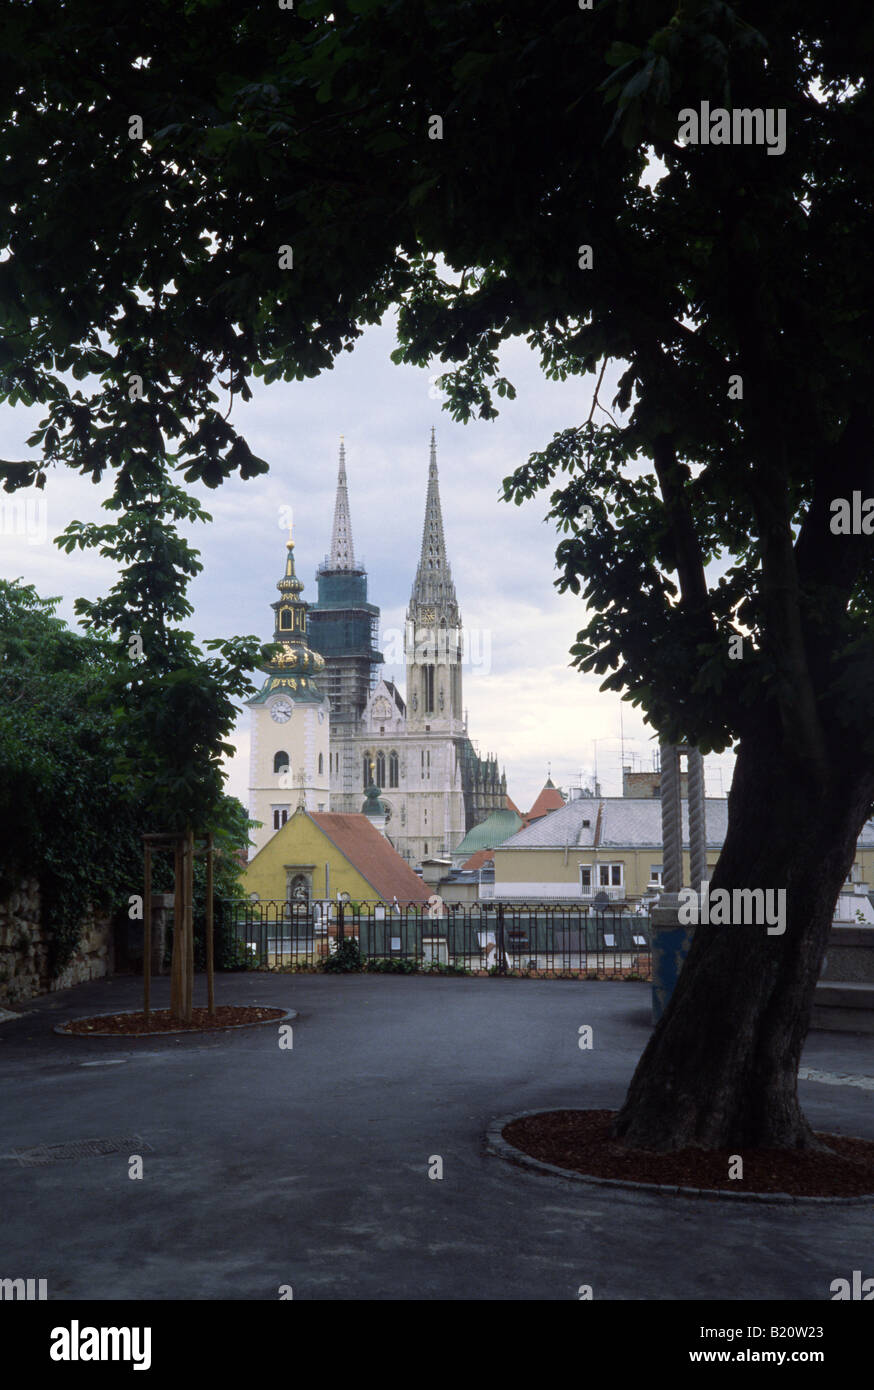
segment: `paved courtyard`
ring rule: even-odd
[[[0,1277],[46,1277],[50,1299],[277,1299],[280,1285],[292,1285],[295,1300],[574,1300],[580,1284],[591,1284],[595,1299],[830,1299],[830,1281],[870,1267],[874,1240],[874,1205],[806,1207],[711,1203],[595,1188],[519,1169],[484,1151],[484,1133],[494,1117],[537,1107],[618,1107],[649,1032],[649,985],[630,983],[361,976],[273,976],[253,973],[217,977],[217,1002],[279,1005],[298,1010],[291,1050],[281,1050],[275,1026],[214,1035],[141,1040],[61,1038],[51,1028],[69,1017],[140,1006],[142,982],[128,978],[98,982],[29,1002],[21,1020],[0,1024],[1,1191]],[[804,1107],[815,1128],[874,1138],[873,1075],[872,1038],[816,1032],[809,1036],[803,1065],[818,1078],[799,1081]],[[12,1150],[79,1140],[141,1135],[144,1179],[127,1176],[131,1151],[23,1167]],[[577,1047],[579,1025],[594,1026],[594,1050]],[[442,1157],[443,1179],[428,1178],[429,1159]],[[169,983],[156,984],[154,1007],[168,1003]],[[195,1003],[205,999],[205,981],[197,979]]]

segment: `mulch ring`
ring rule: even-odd
[[[728,1179],[730,1151],[682,1150],[670,1153],[627,1149],[610,1137],[610,1127],[617,1112],[604,1110],[561,1110],[520,1117],[503,1127],[502,1136],[509,1144],[539,1161],[590,1176],[630,1182],[691,1188],[828,1197],[874,1196],[874,1141],[822,1133],[815,1137],[827,1144],[830,1152],[752,1149],[740,1154],[743,1159],[743,1179]]]
[[[169,1009],[151,1010],[147,1020],[142,1012],[125,1012],[72,1020],[61,1026],[63,1033],[92,1036],[96,1035],[131,1036],[171,1033],[213,1031],[243,1025],[248,1025],[286,1018],[289,1012],[283,1008],[252,1006],[217,1006],[213,1015],[209,1015],[206,1007],[194,1007],[191,1023],[186,1023],[170,1015]]]

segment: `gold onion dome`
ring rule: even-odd
[[[272,605],[275,615],[275,627],[273,641],[281,647],[280,652],[262,668],[272,672],[304,677],[317,674],[325,668],[325,661],[322,655],[310,649],[306,632],[306,617],[308,606],[300,597],[304,586],[294,571],[294,542],[290,534],[286,547],[287,553],[285,573],[276,585],[281,598]]]

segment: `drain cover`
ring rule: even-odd
[[[41,1166],[58,1162],[122,1152],[141,1152],[152,1151],[152,1146],[138,1135],[89,1139],[35,1147],[30,1149],[16,1149],[12,1152],[21,1166]]]

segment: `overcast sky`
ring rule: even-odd
[[[500,365],[518,390],[515,402],[500,402],[497,421],[454,424],[432,379],[442,370],[438,361],[428,370],[393,365],[388,356],[397,340],[389,321],[365,332],[352,354],[342,354],[333,370],[312,381],[253,385],[253,401],[234,404],[232,418],[255,453],[270,462],[270,474],[243,483],[235,477],[215,491],[194,487],[214,522],[188,532],[205,568],[189,589],[195,612],[189,624],[198,639],[251,633],[266,641],[272,637],[272,603],[284,566],[283,508],[293,508],[296,566],[308,601],[316,601],[315,568],[329,550],[340,434],[344,434],[355,554],[368,566],[369,599],[381,608],[381,649],[390,656],[401,631],[420,550],[432,425],[436,426],[441,495],[447,548],[465,629],[476,635],[462,676],[471,736],[482,754],[497,753],[515,803],[528,810],[548,773],[563,787],[591,779],[595,757],[604,794],[621,794],[620,706],[622,713],[626,763],[649,769],[655,744],[639,713],[570,667],[569,648],[586,619],[582,599],[554,589],[556,530],[545,521],[548,493],[518,507],[499,501],[500,482],[558,430],[581,423],[589,413],[594,377],[557,384],[544,380],[535,356],[521,339],[507,346]],[[17,534],[14,517],[0,515],[3,577],[33,583],[41,595],[62,595],[58,613],[75,627],[74,599],[102,595],[113,583],[113,566],[90,551],[64,555],[52,542],[71,520],[109,520],[99,503],[112,490],[66,469],[49,470],[43,494],[27,493],[29,535]],[[43,409],[0,408],[0,457],[27,458],[27,439]],[[226,789],[247,804],[249,713],[241,709]],[[706,794],[727,794],[734,757],[728,754],[705,759]],[[609,405],[618,371],[608,371],[600,398]],[[404,685],[403,667],[395,663],[382,673]]]

